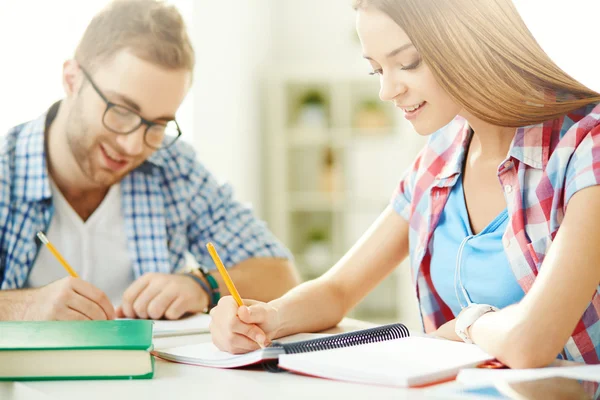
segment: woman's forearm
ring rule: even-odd
[[[279,328],[276,336],[281,337],[300,332],[314,332],[323,330],[337,325],[348,311],[344,306],[343,295],[339,290],[326,279],[322,277],[305,283],[296,287],[281,298],[271,301],[271,305],[278,309],[279,320]]]
[[[281,298],[269,303],[277,308],[280,319],[278,337],[299,332],[311,332],[323,330],[334,326],[371,290],[395,269],[408,253],[408,223],[389,206],[371,227],[340,261],[320,278],[305,283],[293,289]]]
[[[549,341],[534,319],[525,317],[524,311],[520,307],[518,303],[500,311],[486,314],[477,320],[469,329],[470,336],[475,343],[484,350],[511,368],[536,368],[545,366],[551,363],[558,353],[549,348]]]

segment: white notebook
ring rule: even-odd
[[[230,353],[221,351],[212,343],[200,343],[154,351],[153,354],[163,359],[170,361],[202,366],[220,368],[235,368],[247,366],[260,363],[265,361],[276,360],[284,351],[281,347],[277,346],[268,347],[248,353],[235,355]],[[324,334],[296,334],[280,339],[277,343],[289,343],[296,342],[328,336]]]
[[[192,314],[194,315],[177,320],[154,320],[153,329],[153,338],[158,338],[172,336],[188,335],[192,334],[209,333],[209,325],[212,318],[207,314]],[[119,318],[125,320],[128,318]]]
[[[453,379],[462,368],[473,367],[493,358],[475,345],[428,337],[408,337],[350,347],[305,353],[279,355],[279,367],[296,373],[336,380],[389,386],[414,387]]]
[[[173,348],[152,352],[158,357],[172,361],[204,366],[223,368],[233,368],[266,362],[278,362],[279,368],[306,375],[344,381],[394,386],[417,386],[452,379],[461,368],[472,367],[493,358],[474,345],[426,337],[409,337],[409,332],[403,324],[394,324],[365,330],[301,341],[295,341],[306,337],[292,336],[269,347],[245,354],[235,355],[219,351],[212,343],[206,343]]]
[[[157,338],[173,336],[180,336],[184,335],[208,333],[210,332],[209,325],[211,321],[211,317],[207,314],[200,314],[194,314],[178,320],[154,320],[153,329],[153,338]],[[120,320],[126,320],[130,318],[117,318]]]
[[[207,314],[194,314],[194,315],[178,320],[158,320],[154,321],[153,332],[153,338],[172,336],[187,335],[192,334],[209,333],[209,325],[212,318]]]

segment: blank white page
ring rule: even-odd
[[[396,386],[410,386],[426,384],[454,376],[460,368],[473,366],[493,358],[474,345],[427,337],[410,337],[344,348],[297,354],[282,354],[279,359],[279,366],[292,371],[325,378],[357,382]]]
[[[275,359],[282,350],[281,348],[267,348],[258,350],[244,354],[236,355],[218,350],[214,344],[210,343],[203,343],[190,345],[155,351],[152,353],[157,356],[166,360],[196,365],[220,368],[233,368],[250,365],[266,360]]]
[[[197,314],[178,320],[158,320],[154,321],[153,332],[153,338],[161,337],[193,334],[204,333],[209,333],[209,325],[212,318],[207,314]]]
[[[153,353],[159,357],[171,361],[220,368],[233,368],[250,365],[267,360],[276,359],[284,350],[280,347],[269,347],[244,354],[235,355],[230,353],[221,351],[212,343],[200,343],[154,351]],[[277,339],[281,343],[286,343],[307,340],[327,336],[326,334],[299,334]]]

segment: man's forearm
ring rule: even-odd
[[[288,259],[274,258],[253,258],[244,261],[228,269],[228,271],[242,298],[252,299],[262,301],[270,301],[281,296],[300,282],[299,277],[292,263]],[[215,271],[210,274],[218,281],[220,290],[222,296],[230,294],[219,273]]]
[[[24,315],[26,304],[26,300],[28,296],[28,290],[0,290],[0,321],[18,320],[22,320],[22,316]]]

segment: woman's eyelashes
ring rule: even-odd
[[[421,64],[422,59],[420,58],[414,62],[408,65],[404,65],[400,64],[399,68],[404,71],[409,70],[413,70],[419,67]],[[382,75],[383,73],[383,69],[381,68],[377,68],[370,72],[369,75]]]
[[[415,69],[420,66],[422,60],[419,58],[414,62],[408,65],[404,66],[401,67],[401,70],[411,70]]]

